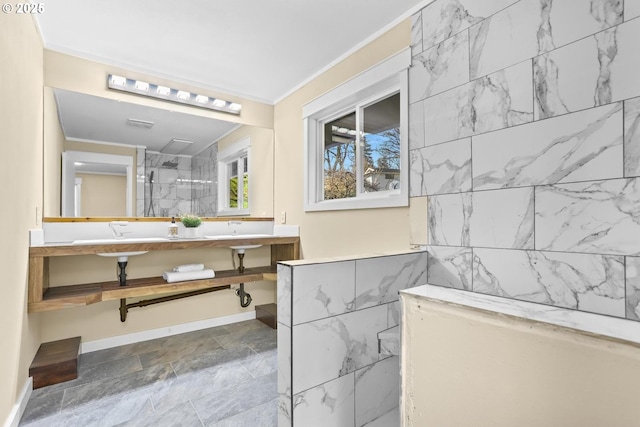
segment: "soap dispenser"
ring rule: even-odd
[[[171,223],[168,228],[168,238],[173,239],[177,239],[178,237],[178,227],[175,221],[175,217],[172,217]]]

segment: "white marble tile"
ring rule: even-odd
[[[409,102],[412,103],[429,97],[465,83],[469,82],[469,45],[468,32],[462,32],[429,49],[413,57],[411,67],[409,71]]]
[[[428,208],[428,242],[432,245],[461,246],[469,246],[469,222],[472,211],[472,197],[471,193],[454,194],[433,196],[429,199]]]
[[[633,20],[576,42],[534,59],[535,99],[535,114],[536,120],[635,97],[640,95],[640,79],[636,78],[640,70],[640,51],[637,47],[637,41],[640,37],[640,20]]]
[[[423,34],[423,48],[426,49],[437,44],[454,35],[466,29],[471,25],[479,22],[518,0],[486,0],[482,1],[474,0],[437,0],[423,8],[422,12]]]
[[[482,293],[602,314],[624,317],[625,300],[623,256],[606,256],[586,254],[474,248],[473,269],[473,291]]]
[[[629,319],[640,320],[640,257],[625,257],[625,267],[626,289],[626,317]]]
[[[424,147],[425,139],[425,125],[424,106],[424,102],[420,101],[409,105],[409,148],[412,150]]]
[[[533,121],[533,107],[532,102],[533,90],[531,61],[526,61],[514,66],[426,99],[424,103],[425,123],[425,146],[458,139],[473,135]]]
[[[292,427],[292,400],[291,353],[291,329],[280,322],[280,318],[278,317],[279,324],[277,330],[277,353],[278,375],[278,383],[277,387],[278,395],[278,427]]]
[[[439,144],[410,152],[410,192],[412,197],[428,195],[463,192],[471,190],[471,138],[465,138],[460,140]]]
[[[473,157],[473,190],[526,186],[601,179],[621,178],[623,153],[622,140],[622,103],[617,103],[507,129],[473,137],[472,153]]]
[[[620,0],[584,0],[549,2],[543,2],[539,0],[522,0],[516,4],[496,14],[490,18],[470,28],[471,56],[471,79],[483,76],[535,56],[552,50],[618,24],[622,22],[622,4]]]
[[[534,193],[533,188],[518,188],[512,189],[472,192],[472,211],[469,224],[470,238],[470,246],[516,249],[534,249]]]
[[[401,310],[399,301],[395,301],[387,304],[388,310],[387,322],[389,327],[393,327],[399,325],[401,316]]]
[[[499,313],[520,318],[564,327],[591,333],[596,335],[618,339],[640,344],[640,322],[561,308],[508,299],[466,291],[444,288],[437,286],[425,285],[400,292],[402,305],[406,303],[407,298],[417,298],[430,301],[445,302],[477,309]]]
[[[625,177],[631,177],[640,176],[640,98],[635,98],[624,101],[624,158]]]
[[[622,179],[536,187],[536,216],[535,220],[536,234],[536,249],[545,250],[628,255],[640,255],[640,222],[640,178]]]
[[[355,427],[354,382],[354,374],[352,373],[297,394],[294,397],[294,421],[297,426],[312,427]]]
[[[400,393],[400,375],[399,356],[388,358],[355,372],[355,413],[356,427],[365,426],[399,407]]]
[[[428,283],[434,285],[442,286],[459,289],[472,290],[472,248],[466,248],[448,247],[428,246]]]
[[[388,310],[385,304],[370,308],[294,326],[292,338],[293,354],[293,393],[295,394],[349,373],[378,361],[377,333],[388,328],[387,321]]]
[[[356,310],[387,303],[398,300],[398,294],[399,290],[421,285],[427,283],[427,256],[426,252],[357,260],[355,262],[356,271],[355,290],[356,294],[355,305]]]
[[[292,323],[294,325],[348,312],[354,310],[356,280],[355,261],[348,261],[325,264],[314,264],[294,267],[292,279],[292,302],[293,306]]]
[[[277,318],[278,322],[287,326],[291,327],[291,317],[292,313],[291,292],[292,267],[280,264],[277,264]]]
[[[639,16],[640,16],[640,0],[624,0],[624,17],[625,21],[628,21]]]
[[[411,51],[413,57],[423,51],[422,42],[422,15],[421,11],[420,11],[411,16],[411,32],[412,36],[411,45]]]
[[[401,418],[399,408],[391,411],[385,414],[379,418],[369,423],[365,427],[401,427]]]

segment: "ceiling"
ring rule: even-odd
[[[135,146],[144,146],[147,150],[161,152],[173,138],[190,141],[192,142],[178,154],[191,156],[198,153],[236,128],[238,124],[205,117],[134,104],[58,89],[53,89],[58,109],[58,114],[66,139],[95,142],[125,144]],[[129,119],[143,121],[153,125],[149,128],[131,125]]]
[[[40,0],[44,5],[44,12],[36,16],[46,49],[57,51],[172,80],[272,104],[281,99],[306,81],[392,23],[416,10],[425,0],[186,0]]]

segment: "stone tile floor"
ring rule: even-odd
[[[98,351],[81,355],[79,365],[79,377],[75,380],[34,390],[19,426],[71,427],[76,426],[122,426],[275,427],[277,423],[277,376],[276,331],[256,320],[247,321]]]

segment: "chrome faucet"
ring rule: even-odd
[[[111,221],[109,224],[109,228],[110,228],[113,234],[116,239],[122,239],[126,236],[123,235],[130,233],[130,232],[121,231],[117,229],[116,230],[116,226],[121,227],[125,227],[128,225],[128,221]]]

